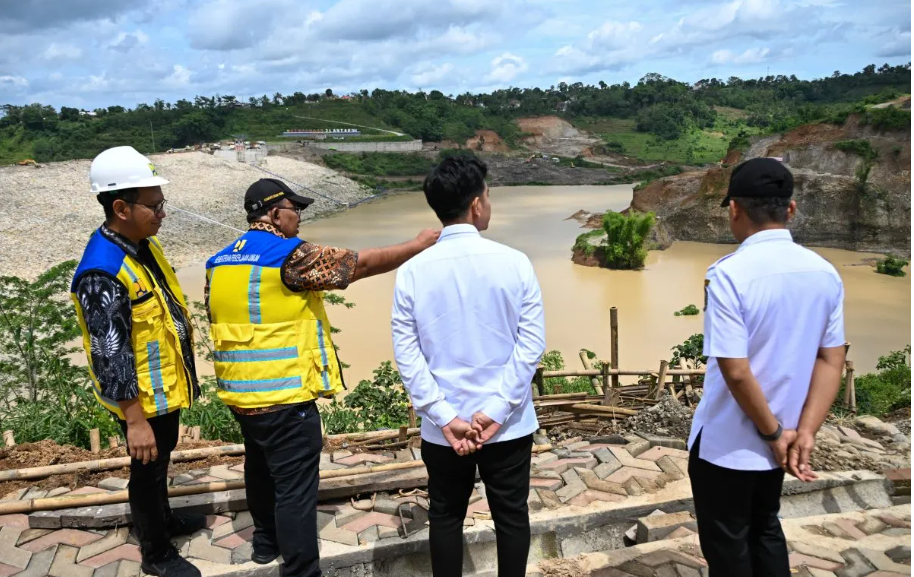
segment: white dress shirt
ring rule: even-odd
[[[700,458],[721,467],[740,470],[767,470],[779,468],[770,448],[759,436],[754,424],[739,406],[729,389],[718,366],[717,358],[747,358],[772,412],[785,429],[796,429],[809,389],[818,348],[844,345],[843,310],[843,284],[834,267],[818,254],[794,243],[788,230],[778,229],[759,232],[746,239],[736,252],[722,258],[708,269],[705,284],[704,355],[709,357],[702,398],[694,416],[689,443],[690,448],[701,431]]]
[[[421,436],[425,441],[448,446],[441,429],[456,417],[469,421],[475,412],[481,411],[502,426],[490,442],[509,441],[532,433],[539,427],[532,401],[531,382],[545,348],[544,313],[539,285],[530,260],[521,252],[482,237],[473,225],[461,224],[444,227],[437,243],[405,263],[397,272],[392,313],[392,336],[397,366],[416,411],[422,418]]]

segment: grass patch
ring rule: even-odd
[[[885,259],[881,260],[877,263],[876,270],[877,273],[898,277],[905,277],[906,275],[904,268],[908,263],[906,260],[888,255]]]
[[[418,154],[389,153],[381,152],[367,152],[356,154],[348,154],[344,153],[323,155],[323,160],[329,168],[367,176],[405,176],[424,175],[435,165],[435,161]]]
[[[605,231],[602,229],[596,229],[584,233],[578,236],[573,246],[573,250],[583,252],[587,257],[592,256],[597,248],[597,245],[592,244],[590,241],[595,238],[601,237],[605,235]]]

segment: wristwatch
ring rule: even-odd
[[[773,442],[778,440],[782,434],[783,430],[782,425],[778,422],[778,426],[775,432],[769,435],[764,434],[757,430],[760,437],[764,440],[768,442]]]

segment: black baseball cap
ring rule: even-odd
[[[790,198],[793,193],[793,177],[789,170],[780,162],[772,158],[755,158],[743,162],[734,169],[731,175],[726,196],[720,206],[727,207],[731,198]]]
[[[245,193],[244,202],[244,207],[247,212],[252,212],[280,201],[285,198],[290,200],[294,204],[302,207],[306,207],[314,202],[314,199],[298,195],[287,185],[277,179],[265,178],[257,181],[250,186]]]

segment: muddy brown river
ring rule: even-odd
[[[490,190],[494,214],[486,237],[526,252],[534,265],[542,290],[545,307],[548,350],[556,349],[562,352],[568,368],[581,368],[578,351],[587,347],[608,360],[610,349],[609,307],[619,309],[620,368],[657,370],[661,359],[670,359],[670,348],[702,330],[703,316],[675,317],[673,313],[689,304],[702,307],[704,272],[716,259],[735,250],[737,246],[678,242],[665,251],[651,251],[642,271],[615,271],[577,266],[570,261],[571,247],[582,230],[576,221],[566,219],[580,208],[591,211],[623,210],[632,199],[631,185],[608,186],[503,187]],[[909,344],[911,332],[911,277],[897,278],[877,274],[864,260],[878,255],[812,247],[836,266],[845,284],[846,339],[851,343],[849,358],[854,361],[858,373],[873,370],[879,356]],[[389,322],[395,272],[356,282],[342,294],[357,305],[350,310],[334,305],[327,309],[332,322],[343,331],[335,337],[342,360],[352,366],[344,373],[349,387],[368,377],[381,361],[393,359]],[[421,228],[440,226],[421,192],[396,196],[360,206],[341,214],[302,226],[301,236],[311,242],[361,249],[401,242],[414,236]],[[203,264],[178,271],[185,291],[193,300],[203,300]],[[212,369],[201,363],[201,373]]]

